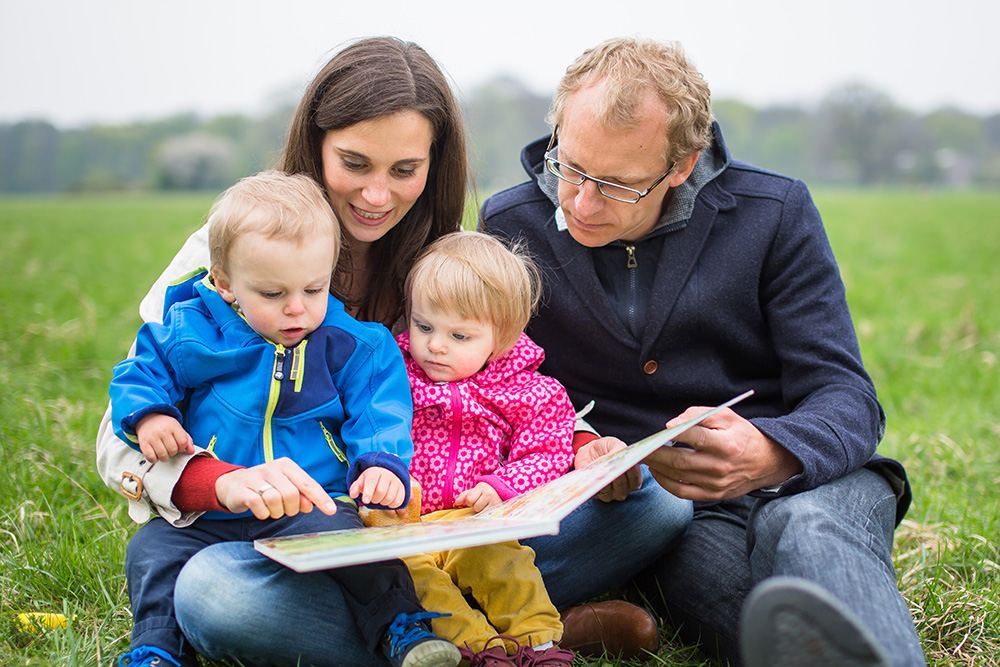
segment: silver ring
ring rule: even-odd
[[[268,490],[275,488],[274,486],[269,483],[265,483],[263,486],[258,489],[257,488],[257,493],[262,496]]]

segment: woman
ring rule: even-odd
[[[460,228],[468,169],[461,115],[445,78],[433,60],[419,46],[388,37],[360,40],[334,56],[308,87],[292,121],[280,168],[289,173],[306,173],[323,186],[341,224],[344,245],[331,289],[355,317],[392,326],[402,313],[402,283],[418,251],[437,238]],[[189,645],[185,660],[195,651],[211,658],[255,665],[382,665],[361,642],[339,587],[325,573],[297,574],[273,562],[245,544],[229,543],[206,548],[186,564],[177,578],[173,614]],[[143,457],[114,436],[106,414],[98,435],[98,466],[107,485],[129,497],[129,514],[136,522],[146,522],[152,509],[176,526],[187,525],[208,509],[245,512],[267,484],[275,488],[258,518],[275,518],[309,509],[326,498],[319,486],[289,460],[278,460],[242,470],[203,455],[182,455],[147,466]],[[630,512],[609,512],[614,506],[593,502],[567,519],[559,537],[525,542],[536,548],[538,564],[557,607],[577,603],[621,582],[653,559],[675,535],[678,507],[667,499],[629,496]],[[144,320],[160,319],[166,283],[209,262],[204,229],[192,235],[139,307]],[[593,521],[616,528],[597,532],[608,539],[594,543]],[[649,512],[633,511],[637,502],[650,503]],[[657,484],[645,484],[644,492],[659,494]],[[631,544],[630,554],[617,553],[622,543]],[[641,525],[624,517],[642,514]]]

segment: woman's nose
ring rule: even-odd
[[[385,178],[372,176],[362,191],[362,196],[367,203],[376,208],[382,207],[389,203],[391,194]]]

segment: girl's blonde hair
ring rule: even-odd
[[[312,178],[303,174],[291,175],[276,171],[265,171],[242,179],[221,194],[213,205],[209,217],[209,246],[212,265],[228,271],[229,253],[236,238],[247,233],[256,232],[270,239],[290,240],[296,243],[331,235],[334,243],[334,268],[340,248],[340,230],[336,218],[321,189]]]
[[[455,314],[465,319],[492,323],[496,343],[493,358],[500,357],[512,348],[525,328],[541,297],[541,274],[522,245],[516,244],[509,248],[497,238],[480,232],[460,231],[443,236],[427,248],[418,258],[405,283],[406,313],[408,320],[415,294],[431,308]]]

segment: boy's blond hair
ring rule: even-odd
[[[282,239],[298,243],[324,235],[331,235],[334,243],[334,259],[331,272],[336,263],[340,248],[340,233],[339,224],[323,192],[313,179],[302,174],[290,175],[275,171],[265,171],[242,179],[222,193],[215,202],[209,214],[209,246],[212,265],[228,271],[229,254],[233,243],[239,236],[252,232],[259,233],[269,239]]]
[[[517,244],[509,248],[497,238],[480,232],[460,231],[443,236],[426,249],[418,258],[405,283],[406,313],[409,320],[414,294],[419,294],[421,299],[432,308],[455,314],[465,319],[489,322],[493,326],[496,343],[493,358],[500,357],[512,348],[528,323],[541,295],[541,279],[540,272],[523,247]]]

